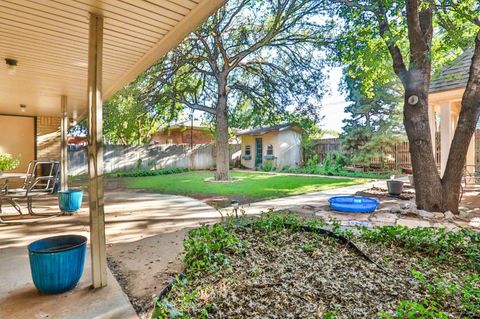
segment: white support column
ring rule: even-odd
[[[103,178],[103,147],[102,124],[102,65],[103,43],[103,17],[94,14],[90,14],[89,48],[88,55],[88,101],[89,143],[88,151],[89,195],[90,227],[91,261],[92,259],[92,280],[94,289],[107,286],[106,244],[105,233],[104,199]]]
[[[434,157],[436,157],[436,118],[435,105],[429,105],[428,112],[429,120],[430,132],[431,132],[432,148]]]
[[[467,153],[466,162],[467,168],[470,173],[474,173],[475,171],[475,134],[474,134],[469,144],[468,150]]]
[[[451,144],[453,137],[453,122],[452,115],[451,106],[450,102],[445,102],[440,105],[440,129],[441,151],[441,177],[444,174],[446,167],[450,149]]]
[[[69,129],[68,125],[67,102],[67,96],[63,95],[61,97],[61,115],[62,113],[61,122],[61,182],[60,187],[61,185],[61,190],[68,190],[68,150],[67,146],[68,130]]]

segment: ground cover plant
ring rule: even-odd
[[[184,173],[165,176],[142,177],[129,179],[125,181],[126,187],[131,188],[144,189],[152,191],[170,194],[186,195],[198,198],[203,198],[211,196],[222,196],[233,199],[240,200],[242,203],[306,193],[353,185],[365,182],[365,180],[355,179],[339,179],[323,177],[307,177],[263,174],[242,172],[232,172],[230,176],[236,180],[232,182],[215,182],[207,181],[211,176],[211,172],[205,171],[192,171]]]
[[[191,171],[191,169],[187,168],[183,168],[171,167],[169,168],[164,168],[151,170],[149,169],[140,169],[128,170],[119,172],[115,172],[107,174],[107,176],[116,177],[135,177],[152,176],[165,175],[182,173]]]
[[[370,229],[364,228],[343,229],[334,221],[327,226],[324,221],[300,219],[297,215],[269,212],[256,219],[230,220],[223,224],[202,227],[191,231],[184,243],[185,250],[184,261],[186,267],[184,277],[178,279],[168,294],[160,299],[156,299],[153,318],[332,318],[480,318],[480,234],[466,229],[456,233],[441,229],[420,228],[410,229],[399,226],[389,226]],[[331,237],[316,233],[300,231],[304,225],[315,227],[329,228],[334,232],[348,237],[376,263],[370,262],[356,251],[348,247]]]

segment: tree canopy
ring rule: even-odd
[[[461,181],[469,142],[474,132],[480,113],[480,3],[475,0],[408,0],[404,1],[384,0],[324,0],[325,7],[332,17],[332,21],[340,20],[334,36],[338,39],[337,48],[342,61],[355,66],[365,75],[361,88],[366,96],[373,96],[375,84],[387,82],[393,72],[402,85],[404,98],[403,121],[409,141],[416,191],[416,201],[419,208],[430,210],[447,210],[458,211],[458,203]],[[442,65],[452,60],[467,47],[475,46],[468,80],[463,97],[458,122],[450,148],[446,168],[441,176],[437,170],[433,152],[431,131],[429,125],[429,92],[430,82]],[[386,67],[386,61],[390,61],[390,67]]]
[[[316,18],[321,7],[319,2],[307,0],[241,0],[229,1],[215,13],[175,49],[148,71],[145,80],[148,106],[160,111],[166,107],[174,108],[189,108],[205,112],[216,123],[217,163],[217,179],[228,179],[227,131],[229,126],[242,128],[282,122],[287,120],[309,118],[313,120],[319,117],[318,109],[320,100],[325,91],[321,84],[325,78],[322,69],[324,59],[320,50],[327,42],[323,30],[327,26]]]
[[[361,78],[354,78],[348,75],[348,69],[346,69],[344,79],[343,89],[347,94],[347,100],[351,102],[345,109],[346,113],[350,114],[350,118],[345,119],[344,122],[342,137],[342,147],[350,156],[353,163],[365,165],[369,164],[372,158],[387,158],[392,147],[399,142],[404,139],[404,132],[401,115],[401,94],[396,80],[384,85],[374,84],[371,94],[365,94],[361,88],[362,82]]]

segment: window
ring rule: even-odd
[[[269,156],[273,155],[273,146],[274,145],[270,144],[268,145],[267,146],[267,156]]]
[[[245,148],[245,156],[251,156],[251,147],[250,145],[246,145]]]
[[[173,144],[173,139],[167,139],[167,144]]]

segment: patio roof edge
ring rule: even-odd
[[[224,3],[224,0],[204,0],[170,31],[148,52],[128,71],[121,77],[109,88],[106,91],[103,99],[106,100],[119,90],[132,81],[140,74],[149,68],[157,61],[174,48],[192,31],[203,22]]]

